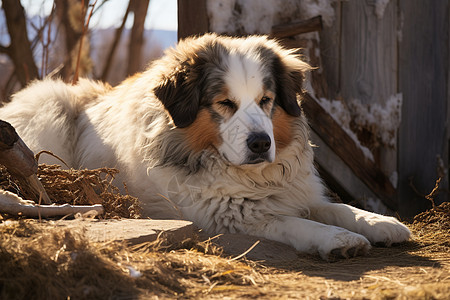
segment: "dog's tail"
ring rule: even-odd
[[[60,80],[44,79],[45,80],[32,82],[28,87],[13,95],[12,100],[0,109],[0,119],[4,120],[12,124],[18,133],[24,141],[35,153],[42,150],[48,150],[58,155],[71,166],[73,166],[73,150],[79,134],[77,127],[77,119],[85,107],[93,103],[97,102],[99,98],[111,89],[108,85],[85,79],[81,79],[77,85],[69,85]],[[62,164],[53,158],[49,157],[42,162]]]

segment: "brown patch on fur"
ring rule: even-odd
[[[187,141],[190,146],[193,150],[198,152],[202,150],[206,149],[212,146],[218,148],[221,142],[218,126],[212,119],[210,112],[205,109],[198,111],[196,119],[191,125],[186,128],[186,135]]]
[[[281,151],[284,148],[290,144],[292,140],[292,125],[294,117],[289,115],[280,107],[276,107],[272,117],[273,128],[274,132],[274,137],[276,145],[277,152]]]

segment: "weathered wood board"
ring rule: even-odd
[[[437,171],[437,158],[438,154],[443,160],[444,166],[448,166],[448,135],[446,129],[448,121],[447,108],[449,104],[448,91],[449,53],[449,1],[438,1],[400,0],[400,10],[403,16],[402,40],[399,44],[399,87],[403,95],[402,120],[399,137],[399,191],[400,213],[410,215],[424,209],[431,204],[422,196],[417,194],[410,185],[410,181],[419,192],[425,195],[431,192],[438,176]],[[448,200],[448,193],[444,192],[438,196],[438,202]]]

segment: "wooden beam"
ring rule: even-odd
[[[431,202],[423,197],[433,189],[438,175],[438,154],[442,160],[444,169],[448,167],[448,160],[449,154],[446,143],[448,143],[446,129],[449,123],[446,109],[450,106],[449,95],[449,61],[450,57],[449,30],[449,1],[435,0],[431,1],[407,0],[400,0],[399,5],[402,18],[402,38],[399,44],[399,90],[403,94],[402,117],[399,132],[399,157],[398,161],[399,181],[399,199],[401,207],[401,215],[412,216],[430,207]],[[440,186],[441,192],[434,199],[436,205],[449,199],[448,182],[443,181]],[[410,187],[410,181],[415,188]]]
[[[312,32],[319,31],[323,28],[322,21],[322,16],[318,16],[307,20],[304,20],[287,24],[273,26],[272,31],[270,35],[272,37],[278,38],[282,38],[291,37],[300,34]]]
[[[183,39],[189,36],[195,35],[199,35],[205,33],[209,31],[209,26],[207,10],[206,5],[206,0],[178,0],[178,40]]]
[[[355,142],[312,96],[306,93],[302,105],[304,111],[310,123],[312,129],[349,167],[360,180],[366,184],[388,207],[395,210],[397,208],[397,204],[394,198],[396,191],[386,175],[377,167],[375,163],[366,157],[360,147],[357,146]]]

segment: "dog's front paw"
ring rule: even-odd
[[[368,238],[372,244],[390,246],[395,243],[399,243],[407,241],[410,237],[411,233],[409,229],[403,224],[396,219],[392,217],[383,216],[374,214],[366,219],[363,223],[364,227],[362,234]]]
[[[343,257],[345,258],[354,257],[358,255],[364,255],[371,249],[370,243],[365,237],[361,235],[341,228],[333,227],[334,228],[330,231],[330,235],[324,243],[319,246],[318,251],[320,255],[323,259],[328,261],[334,257]]]

